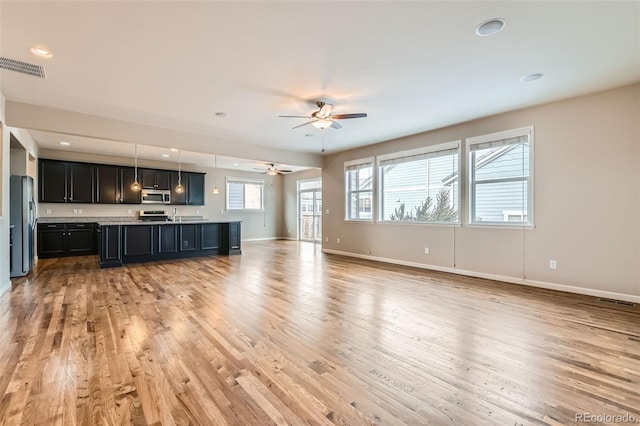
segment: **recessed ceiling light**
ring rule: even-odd
[[[171,148],[170,150],[173,152],[177,152],[180,151],[176,148]]]
[[[170,156],[169,154],[162,154],[162,157],[167,158],[171,157]]]
[[[226,118],[230,115],[228,113],[224,112],[216,112],[215,115],[220,118]]]
[[[43,57],[48,57],[46,58],[52,57],[52,55],[50,51],[44,48],[40,47],[33,47],[29,50],[34,54]]]
[[[70,146],[71,144],[70,142],[62,141],[61,140],[60,145],[66,146]]]
[[[233,163],[233,166],[239,166],[239,163]]]
[[[495,34],[500,31],[505,27],[506,23],[505,19],[499,18],[492,18],[492,19],[485,21],[478,26],[475,31],[478,36],[489,36]]]
[[[544,74],[539,72],[535,73],[528,74],[520,78],[522,79],[519,79],[523,82],[529,82],[537,80],[543,77]]]

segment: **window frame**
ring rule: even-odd
[[[344,220],[350,222],[374,222],[376,212],[374,211],[375,201],[374,199],[376,186],[375,165],[375,157],[367,157],[361,159],[346,161],[344,164],[344,177],[345,199]],[[350,171],[348,167],[359,166],[368,165],[371,167],[371,190],[362,190],[352,191],[349,184],[348,172]],[[351,195],[355,192],[359,193],[364,192],[371,192],[371,218],[350,217],[351,211],[351,202],[350,204]]]
[[[264,179],[257,179],[237,177],[231,177],[227,176],[225,180],[226,196],[225,203],[225,207],[227,211],[234,212],[262,212],[265,210],[264,205],[264,201],[265,195],[264,193],[265,183]],[[260,185],[260,208],[246,208],[246,201],[243,195],[243,208],[230,208],[229,203],[230,194],[229,185],[231,183],[240,183],[244,185],[248,184],[253,185]],[[244,186],[243,189],[244,192]]]
[[[534,136],[534,125],[513,129],[467,138],[465,141],[465,155],[467,179],[467,189],[468,215],[467,217],[468,225],[474,227],[486,227],[525,228],[532,229],[535,227],[534,216],[534,178],[535,174],[534,167],[534,155],[535,151]],[[513,138],[522,137],[527,135],[529,146],[529,173],[526,178],[527,184],[527,210],[522,213],[527,217],[527,222],[491,221],[477,221],[475,218],[476,204],[475,187],[477,186],[475,179],[476,166],[471,158],[472,147],[483,144]],[[513,180],[515,178],[504,178],[502,179],[495,179],[496,182]]]
[[[383,224],[403,224],[426,225],[435,225],[439,226],[446,225],[461,225],[463,216],[462,211],[461,170],[462,172],[462,139],[446,142],[419,148],[395,152],[378,156],[376,157],[377,179],[378,183],[377,194],[378,198],[377,203],[377,222]],[[381,163],[385,161],[414,156],[436,153],[442,151],[449,151],[456,150],[458,157],[457,162],[458,184],[458,193],[455,201],[452,195],[451,201],[455,204],[457,202],[458,209],[456,221],[448,222],[408,221],[395,221],[383,218],[384,188],[384,179],[382,175],[383,172]]]

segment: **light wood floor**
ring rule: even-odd
[[[602,302],[593,298],[321,254],[319,247],[306,243],[279,241],[244,244],[242,256],[192,259],[100,270],[95,257],[42,260],[29,278],[15,281],[13,288],[0,299],[0,425],[142,424],[262,425],[275,424],[354,425],[388,424],[527,425],[575,423],[577,413],[635,416],[640,422],[640,309]]]

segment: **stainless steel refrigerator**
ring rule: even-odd
[[[11,255],[10,276],[13,277],[25,276],[30,272],[33,266],[34,256],[34,236],[36,217],[36,206],[34,196],[34,185],[33,178],[29,176],[14,176],[10,176],[10,214],[11,236]]]

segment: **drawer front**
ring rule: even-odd
[[[94,229],[96,224],[94,223],[66,223],[67,229]]]
[[[61,229],[65,229],[65,224],[63,223],[40,223],[42,224],[38,224],[38,230],[44,230]]]

